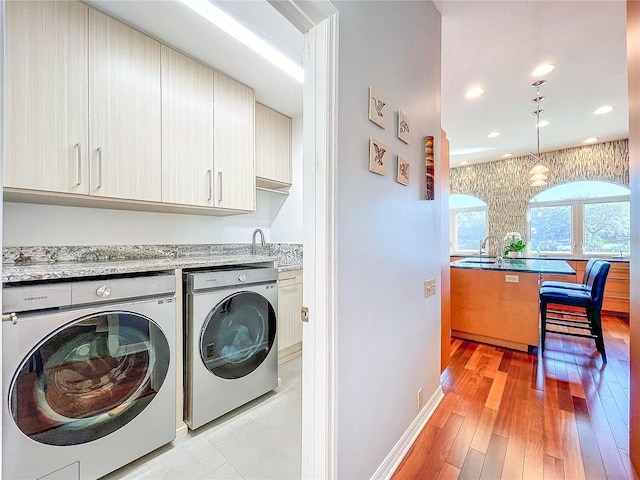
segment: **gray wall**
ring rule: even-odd
[[[547,173],[549,185],[542,187],[529,187],[528,172],[532,167],[528,157],[521,157],[455,168],[450,171],[451,192],[472,195],[485,201],[488,206],[488,234],[503,238],[507,232],[518,231],[528,238],[527,211],[529,200],[544,189],[567,182],[582,180],[605,180],[629,186],[629,151],[627,139],[545,153],[544,165],[551,170]]]
[[[439,191],[435,201],[424,201],[424,135],[433,135],[436,140],[436,160],[440,150],[440,81],[441,17],[432,2],[335,2],[339,12],[339,73],[338,216],[337,239],[338,259],[337,342],[338,479],[370,479],[417,415],[417,390],[423,387],[425,403],[439,387],[440,339],[440,295],[424,298],[423,281],[430,278],[440,278],[440,250],[438,214],[442,199]],[[386,98],[391,119],[384,131],[367,119],[369,85],[376,87]],[[388,145],[389,155],[386,177],[368,172],[369,140],[372,136]],[[396,114],[400,108],[411,118],[410,144],[406,145],[396,138]],[[409,187],[395,182],[396,154],[404,155],[410,161],[411,177]]]

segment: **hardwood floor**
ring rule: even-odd
[[[441,377],[445,396],[394,475],[392,479],[480,479],[619,480],[623,479],[636,480],[629,458],[629,328],[627,323],[616,317],[604,316],[603,324],[608,364],[603,364],[593,341],[549,333],[544,356],[530,354],[454,338],[451,350],[451,363]]]

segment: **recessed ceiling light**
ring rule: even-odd
[[[459,165],[466,165],[470,163],[467,161],[463,161],[459,163],[461,164]]]
[[[598,140],[598,138],[592,137],[585,139],[583,143],[596,143]]]
[[[233,18],[207,0],[179,0],[184,4],[232,37],[245,45],[301,83],[303,83],[304,77],[304,72],[303,67],[297,64],[271,45],[245,27]]]
[[[543,120],[533,126],[538,127],[544,127],[548,125],[549,125],[550,122],[547,120]]]
[[[513,156],[513,154],[511,153],[506,153],[502,155],[502,158],[509,158]]]
[[[488,138],[495,138],[499,136],[500,134],[500,133],[496,131],[493,131],[488,134],[487,135]]]
[[[597,115],[605,114],[611,112],[614,108],[614,106],[606,105],[604,106],[602,106],[595,110],[593,113]]]
[[[474,98],[479,96],[483,94],[484,90],[479,87],[475,87],[470,89],[466,92],[466,97],[469,98]]]
[[[532,72],[532,76],[541,76],[546,74],[554,70],[555,66],[554,64],[542,64],[538,66],[537,66],[535,70]]]

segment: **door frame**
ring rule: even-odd
[[[303,161],[304,165],[303,212],[304,223],[303,292],[303,303],[309,310],[309,321],[303,324],[302,383],[302,479],[337,479],[336,401],[337,395],[336,355],[337,267],[336,245],[337,195],[338,11],[328,0],[268,0],[280,13],[305,35],[303,58],[304,73],[303,98]]]

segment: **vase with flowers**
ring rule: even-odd
[[[519,257],[522,255],[522,251],[526,248],[526,244],[522,237],[521,233],[515,232],[510,232],[505,235],[503,242],[504,246],[504,255],[510,257]]]

